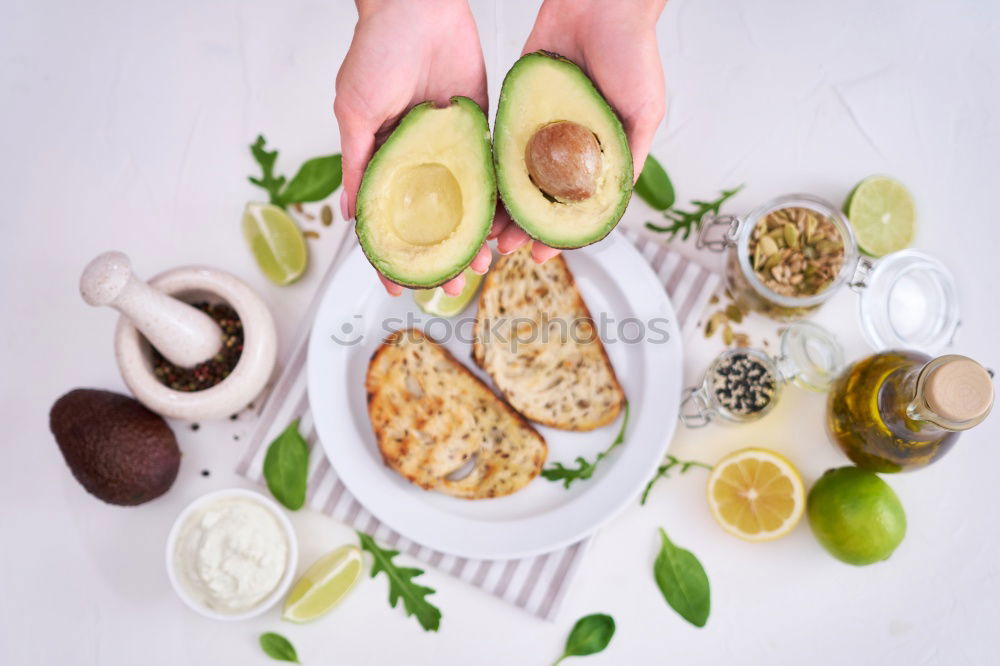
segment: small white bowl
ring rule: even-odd
[[[166,567],[169,580],[175,592],[186,605],[205,617],[228,621],[242,620],[258,616],[270,609],[287,593],[292,583],[296,572],[298,560],[298,543],[292,524],[278,504],[261,493],[243,488],[230,488],[210,492],[193,501],[179,514],[168,535],[166,546]],[[191,515],[211,502],[226,497],[239,497],[251,499],[267,509],[275,516],[284,531],[288,546],[286,569],[279,583],[271,593],[254,607],[240,613],[226,613],[210,609],[190,594],[178,577],[175,564],[175,556],[177,541],[182,527]]]

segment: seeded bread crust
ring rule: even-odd
[[[531,421],[563,430],[587,431],[612,423],[620,413],[625,397],[587,307],[576,286],[574,278],[563,257],[558,256],[539,266],[532,260],[529,246],[500,259],[484,280],[474,332],[473,360],[489,374],[511,406]]]
[[[538,475],[547,456],[547,446],[542,436],[444,348],[417,329],[405,329],[389,335],[371,358],[366,379],[366,387],[369,417],[385,464],[411,482],[427,489],[466,499],[480,499],[504,496],[518,491]],[[457,479],[455,472],[465,471],[471,464],[471,472]]]

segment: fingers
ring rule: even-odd
[[[515,224],[508,224],[501,233],[497,236],[497,243],[498,251],[502,254],[509,254],[513,252],[530,240],[530,236]]]
[[[561,253],[561,250],[556,248],[552,248],[537,241],[534,241],[531,251],[533,260],[538,264],[542,264]]]
[[[491,229],[487,237],[487,240],[494,240],[513,222],[502,205],[498,203],[496,209],[495,215]]]
[[[637,181],[641,173],[651,146],[655,133],[664,115],[664,108],[662,104],[657,105],[653,104],[645,108],[637,115],[632,118],[627,132],[633,161],[633,180]]]
[[[466,280],[464,273],[460,273],[459,275],[444,283],[442,286],[443,291],[450,296],[457,296],[461,293],[465,286]]]
[[[476,273],[482,275],[486,273],[492,261],[492,253],[487,244],[484,243],[470,265],[470,268]]]
[[[374,151],[376,133],[382,123],[353,112],[338,94],[334,104],[334,110],[340,129],[343,175],[343,191],[341,203],[341,210],[346,221],[355,217],[357,194],[365,168]]]
[[[390,296],[396,297],[401,295],[403,291],[403,287],[393,282],[381,274],[377,274],[379,279]]]

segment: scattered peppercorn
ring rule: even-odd
[[[201,475],[204,477],[206,477],[210,476],[210,471],[206,469],[205,469],[201,471]]]
[[[235,414],[231,414],[229,418],[232,421],[234,421],[238,419],[238,413],[233,413]]]
[[[156,377],[164,384],[174,390],[188,392],[198,391],[210,388],[228,377],[237,364],[243,351],[244,335],[242,323],[234,309],[225,304],[212,304],[205,302],[191,304],[212,317],[219,325],[223,333],[222,344],[215,356],[191,368],[178,367],[166,360],[156,349],[152,348],[153,371]],[[192,424],[192,430],[197,430],[197,424]]]
[[[711,381],[711,388],[720,406],[734,414],[744,416],[759,412],[766,408],[770,403],[775,391],[775,378],[771,371],[758,360],[745,353],[737,353],[727,357],[715,367]]]
[[[198,431],[200,427],[200,424],[196,423],[192,423],[189,428],[193,431]]]

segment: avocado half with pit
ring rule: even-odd
[[[494,131],[494,158],[500,196],[511,218],[534,239],[556,248],[577,248],[599,241],[615,227],[626,209],[633,187],[632,157],[622,123],[591,81],[576,64],[557,55],[545,52],[534,52],[521,57],[509,71],[502,85]]]
[[[356,207],[356,232],[365,255],[377,270],[392,281],[407,287],[428,288],[437,286],[461,273],[474,259],[491,228],[496,202],[496,182],[492,163],[488,122],[482,110],[473,100],[463,97],[452,97],[448,106],[438,107],[427,101],[410,110],[369,162],[362,179]]]

